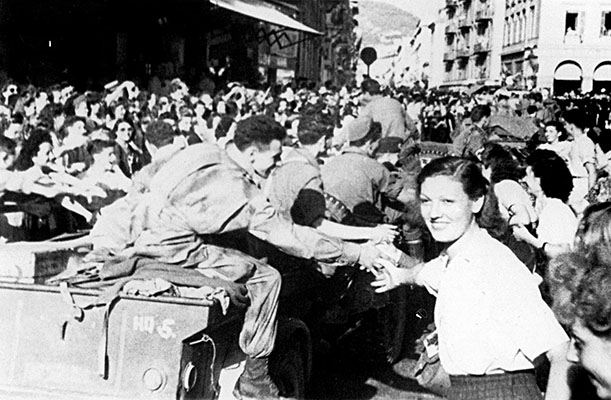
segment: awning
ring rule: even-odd
[[[611,81],[611,64],[602,64],[595,69],[594,73],[594,77],[593,77],[595,81]]]
[[[309,27],[281,12],[266,2],[259,0],[209,0],[209,2],[219,7],[272,24],[299,31],[315,34],[322,35],[322,33]]]
[[[556,70],[554,75],[554,79],[557,80],[578,81],[582,79],[582,70],[580,66],[576,64],[569,62],[570,63],[561,64]]]

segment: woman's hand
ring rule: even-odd
[[[524,225],[520,224],[515,224],[517,225],[512,225],[512,229],[514,237],[518,240],[520,240],[528,243],[534,245],[532,241],[536,241],[536,239]]]
[[[397,227],[393,225],[386,224],[382,224],[375,227],[369,228],[371,229],[369,239],[375,243],[392,242],[398,233]]]
[[[370,285],[375,288],[375,293],[383,293],[391,290],[407,282],[406,275],[409,271],[408,269],[404,269],[398,268],[393,262],[380,258],[373,263],[374,269],[371,270],[374,274],[376,278]]]

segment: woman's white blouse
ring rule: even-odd
[[[572,245],[574,241],[578,227],[578,220],[570,207],[559,199],[553,198],[543,198],[538,204],[539,223],[537,227],[537,236],[541,241],[553,244]]]
[[[532,361],[538,356],[569,339],[550,309],[543,301],[533,276],[509,249],[493,238],[482,228],[469,237],[469,241],[461,252],[448,262],[448,257],[443,255],[427,263],[418,277],[437,299],[435,310],[435,322],[438,330],[440,359],[442,366],[450,375],[478,375],[533,369]]]

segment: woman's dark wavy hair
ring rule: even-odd
[[[432,160],[423,168],[417,178],[417,194],[420,195],[421,186],[426,179],[438,176],[446,176],[451,177],[462,184],[463,190],[471,200],[476,200],[487,194],[488,190],[488,181],[484,178],[478,165],[472,161],[466,159],[449,156]]]
[[[15,169],[19,171],[25,171],[34,165],[32,158],[37,154],[42,143],[52,143],[52,139],[48,130],[43,128],[35,128],[30,135],[25,141],[15,163]]]
[[[498,204],[498,200],[494,194],[489,188],[489,183],[483,175],[478,165],[474,162],[467,159],[455,157],[442,157],[431,161],[424,167],[417,178],[417,195],[419,196],[422,185],[425,180],[432,177],[441,176],[447,176],[454,179],[461,184],[465,193],[473,201],[484,198],[484,203],[481,210],[476,215],[476,222],[482,228],[486,229],[491,236],[499,240],[505,237],[508,227],[506,223],[501,217]]]
[[[496,143],[487,143],[480,157],[485,167],[491,167],[491,175],[490,179],[493,184],[498,183],[504,180],[512,180],[517,182],[524,177],[524,170],[508,150]]]
[[[535,151],[526,159],[526,163],[532,168],[534,175],[540,179],[542,191],[547,197],[559,199],[566,203],[573,188],[573,182],[572,175],[565,161],[554,151],[540,149]]]
[[[558,140],[563,141],[567,140],[568,139],[566,130],[565,129],[563,124],[556,120],[546,122],[544,127],[546,128],[549,126],[551,126],[555,128],[559,134]]]
[[[123,119],[116,121],[111,131],[111,137],[116,138],[119,127],[122,123],[126,123],[130,126],[132,130],[131,134],[130,141],[135,137],[136,133],[136,126],[131,120],[124,118]]]
[[[596,336],[611,340],[611,283],[611,265],[594,262],[584,254],[580,252],[575,252],[556,257],[550,262],[548,278],[553,301],[552,307],[559,321],[566,326],[572,325],[579,318],[587,328]]]

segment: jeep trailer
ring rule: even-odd
[[[167,296],[150,297],[121,294],[106,306],[91,306],[102,293],[103,289],[60,286],[18,279],[12,282],[0,282],[0,360],[0,399],[231,399],[234,386],[243,369],[245,356],[237,344],[243,321],[243,313],[230,306],[225,316],[219,301]],[[300,320],[280,318],[275,349],[270,358],[270,373],[284,396],[303,398],[311,367],[311,345],[307,328]]]

